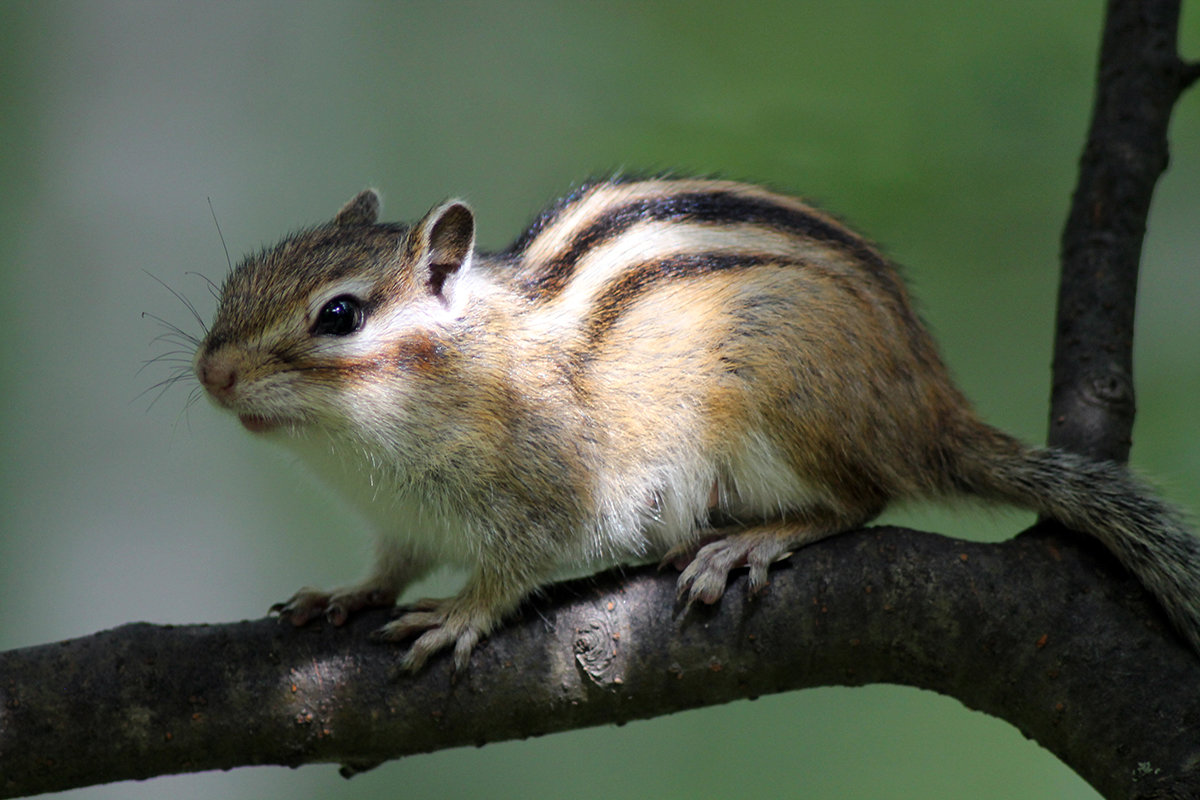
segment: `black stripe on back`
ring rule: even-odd
[[[886,276],[891,274],[883,258],[863,240],[845,229],[820,218],[762,198],[745,196],[725,191],[709,191],[642,198],[616,207],[576,234],[561,255],[539,268],[536,274],[529,277],[525,287],[530,298],[548,299],[562,290],[569,282],[580,259],[593,248],[620,235],[639,222],[644,220],[718,224],[740,223],[761,225],[786,231],[795,235],[828,243],[847,249],[872,268],[873,273]],[[528,232],[517,241],[523,247],[528,247],[535,237]],[[563,209],[555,207],[552,217],[539,221],[538,232]]]
[[[592,181],[579,186],[566,195],[558,199],[542,210],[517,239],[503,254],[512,255],[523,253],[538,235],[561,215],[563,211],[576,203],[594,188],[597,184]]]
[[[776,256],[753,254],[728,254],[702,253],[676,255],[632,265],[617,278],[606,286],[593,303],[592,313],[583,321],[584,353],[593,353],[595,347],[608,333],[623,314],[638,301],[641,296],[659,282],[703,275],[736,269],[746,269],[770,263],[789,263]]]

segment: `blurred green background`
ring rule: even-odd
[[[791,2],[762,3],[151,3],[43,2],[0,5],[0,387],[0,649],[37,644],[138,620],[179,623],[253,618],[304,583],[333,584],[358,576],[369,544],[305,475],[202,402],[185,410],[190,383],[175,387],[154,404],[142,392],[171,370],[140,363],[166,350],[147,311],[196,333],[197,322],[147,271],[190,297],[207,316],[214,304],[197,272],[219,280],[227,265],[207,203],[210,197],[234,259],[301,225],[324,220],[364,185],[384,190],[386,218],[414,218],[447,195],[464,196],[476,207],[484,246],[503,247],[542,204],[585,177],[620,169],[676,169],[763,181],[807,195],[874,236],[904,265],[954,372],[988,419],[1033,441],[1044,439],[1058,238],[1087,121],[1102,4],[1093,0],[996,2]],[[83,790],[77,798],[340,797],[557,798],[800,796],[812,798],[1080,798],[1097,796],[1055,759],[1007,725],[933,694],[895,687],[811,690],[627,725],[405,759],[345,783],[331,766],[247,769]],[[1140,408],[1133,459],[1178,503],[1200,510],[1200,437],[1195,410],[1200,388],[1200,92],[1192,91],[1175,114],[1172,166],[1156,197],[1145,247],[1136,358]],[[974,538],[1006,538],[1029,519],[1013,513],[913,509],[890,513],[889,519]],[[1187,3],[1183,52],[1200,57],[1200,7]]]

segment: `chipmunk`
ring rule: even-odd
[[[457,596],[420,602],[377,632],[384,640],[414,639],[403,664],[416,671],[436,652],[452,646],[455,667],[465,668],[473,647],[531,594],[565,569],[655,558],[688,562],[677,581],[682,601],[712,603],[722,596],[730,570],[748,565],[751,592],[766,586],[769,564],[796,548],[867,523],[893,501],[967,495],[1031,509],[1099,539],[1156,595],[1183,636],[1200,651],[1200,549],[1176,513],[1121,467],[1052,449],[1031,448],[982,422],[953,383],[895,268],[875,246],[835,219],[797,199],[752,185],[705,179],[629,179],[587,183],[543,211],[506,251],[476,252],[474,214],[463,201],[444,201],[413,226],[378,222],[380,196],[368,189],[350,200],[329,223],[301,231],[239,264],[224,281],[215,318],[195,353],[193,371],[209,397],[257,434],[282,440],[366,514],[379,533],[373,569],[362,582],[328,592],[306,587],[272,609],[298,626],[323,613],[336,626],[362,608],[394,605],[404,588],[443,562],[467,567],[468,579]],[[713,529],[714,517],[739,524]]]

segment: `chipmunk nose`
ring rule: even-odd
[[[219,400],[224,400],[229,398],[238,382],[238,375],[236,367],[228,360],[212,356],[206,356],[197,363],[195,372],[200,383],[210,395]]]

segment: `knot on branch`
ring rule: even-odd
[[[1068,383],[1056,386],[1049,443],[1053,446],[1088,455],[1092,458],[1122,462],[1127,459],[1131,443],[1132,424],[1135,412],[1135,394],[1132,379],[1129,372],[1114,364],[1103,367],[1084,370],[1078,377]]]
[[[1128,372],[1114,365],[1110,365],[1106,368],[1093,370],[1086,373],[1082,385],[1081,399],[1091,405],[1116,412],[1133,413],[1135,404],[1135,396],[1132,378]]]
[[[573,644],[575,659],[584,672],[599,686],[619,681],[612,673],[612,666],[617,654],[617,645],[620,637],[613,629],[609,621],[602,617],[595,617],[577,630]]]

